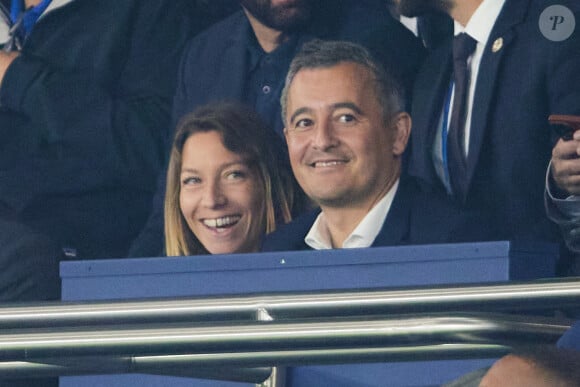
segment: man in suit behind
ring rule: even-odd
[[[472,52],[466,55],[465,99],[456,98],[457,83],[454,76],[452,53],[458,53],[449,42],[430,54],[416,79],[412,111],[414,122],[409,158],[409,173],[428,185],[446,191],[465,209],[485,211],[491,216],[497,239],[528,239],[560,242],[559,233],[546,217],[543,205],[544,178],[552,148],[552,135],[548,120],[549,114],[578,114],[580,110],[580,31],[571,29],[569,34],[562,28],[579,16],[580,5],[577,1],[525,0],[400,0],[400,11],[408,16],[417,16],[434,10],[447,12],[455,21],[456,48],[463,38],[472,42]],[[561,14],[566,16],[563,26],[549,24]]]
[[[411,126],[410,116],[402,110],[404,105],[399,88],[392,78],[370,55],[363,47],[349,42],[315,40],[306,44],[291,63],[281,98],[282,113],[285,123],[284,131],[293,172],[302,188],[321,209],[297,219],[266,238],[263,245],[263,251],[344,248],[443,242],[464,239],[480,239],[475,226],[456,217],[453,208],[435,196],[425,197],[410,180],[401,178],[401,159],[409,137]]]

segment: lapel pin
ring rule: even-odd
[[[502,49],[503,45],[503,38],[500,37],[495,40],[492,46],[492,52],[495,53],[496,53]]]

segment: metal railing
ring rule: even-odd
[[[142,373],[203,377],[259,383],[270,375],[270,367],[295,365],[495,357],[508,352],[513,346],[554,343],[571,322],[529,315],[483,314],[472,311],[504,311],[545,310],[580,306],[580,279],[538,281],[523,283],[382,290],[256,295],[169,300],[40,304],[24,306],[7,306],[0,308],[0,374],[2,378],[89,374]]]

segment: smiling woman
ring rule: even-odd
[[[166,254],[172,256],[210,254],[242,253],[258,251],[261,236],[274,230],[277,224],[290,222],[292,215],[304,209],[306,201],[290,170],[286,148],[281,138],[263,124],[259,117],[251,109],[235,104],[216,104],[202,107],[184,117],[178,125],[168,168],[165,208],[165,228]]]

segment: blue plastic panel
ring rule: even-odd
[[[501,241],[481,243],[390,247],[320,251],[270,253],[211,256],[82,261],[61,263],[62,300],[70,301],[213,295],[265,292],[398,287],[405,286],[492,282],[553,277],[558,248],[548,245],[526,246]],[[359,386],[424,386],[439,385],[464,373],[490,364],[492,360],[477,360],[367,364],[301,367],[289,370],[288,387]],[[250,384],[142,375],[62,377],[60,387],[135,386],[143,387],[164,386],[227,387],[246,386]]]

